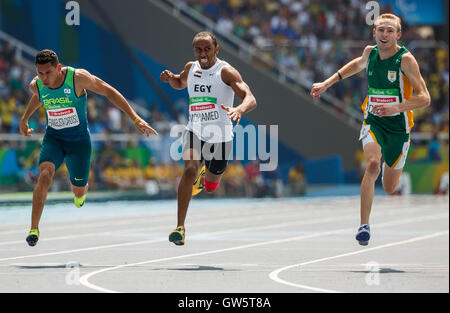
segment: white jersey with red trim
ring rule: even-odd
[[[202,69],[198,61],[194,62],[191,67],[188,75],[187,82],[189,97],[189,121],[186,128],[203,141],[211,143],[227,142],[233,140],[233,126],[231,121],[225,110],[221,108],[221,104],[229,107],[233,107],[234,93],[233,89],[222,81],[221,74],[222,68],[226,66],[231,66],[226,62],[217,58],[216,63],[209,69]]]

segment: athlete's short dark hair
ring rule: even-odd
[[[212,33],[207,31],[203,31],[198,33],[194,36],[193,43],[197,38],[204,37],[202,38],[207,37],[209,36],[212,40],[215,48],[216,46],[217,48],[217,41],[216,36]]]
[[[54,51],[46,49],[47,50],[43,50],[38,53],[35,58],[35,64],[41,64],[39,65],[50,63],[54,66],[57,66],[59,63],[58,57],[56,53]]]

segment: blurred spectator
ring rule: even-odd
[[[261,191],[264,186],[262,175],[260,171],[260,167],[259,160],[258,159],[251,161],[244,166],[247,181],[250,183],[251,187],[251,195],[256,196],[260,195]]]
[[[306,178],[304,173],[303,164],[299,162],[289,170],[288,177],[288,192],[287,190],[288,195],[294,196],[298,195],[302,195],[306,194]]]
[[[119,158],[111,158],[106,161],[102,170],[100,174],[100,177],[103,182],[103,184],[106,189],[113,190],[122,189],[123,185],[120,180],[118,173],[120,162]]]
[[[39,168],[38,164],[40,149],[36,147],[31,153],[28,157],[20,156],[18,162],[21,169],[19,176],[19,180],[18,187],[20,191],[31,191],[33,190],[39,176]]]
[[[222,178],[222,185],[224,186],[225,192],[227,196],[236,196],[241,197],[239,196],[252,197],[252,191],[250,182],[246,179],[246,173],[244,168],[240,161],[234,159],[227,167]]]
[[[259,191],[259,196],[264,197],[264,196],[268,196],[278,198],[282,196],[283,190],[283,184],[280,175],[279,171],[276,169],[272,171],[263,171],[262,174],[263,183],[260,190]]]
[[[433,133],[433,137],[432,138],[428,144],[428,157],[430,161],[441,161],[440,151],[441,149],[440,143],[438,139],[437,133]]]

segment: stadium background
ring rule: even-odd
[[[335,85],[320,101],[311,100],[308,93],[312,83],[326,78],[344,64],[360,54],[364,46],[372,42],[370,26],[366,25],[367,1],[223,0],[139,0],[77,1],[81,10],[80,25],[67,25],[66,0],[0,0],[0,192],[3,202],[28,201],[38,175],[37,163],[42,135],[45,129],[45,114],[43,110],[36,111],[29,123],[38,132],[31,140],[19,135],[18,124],[30,96],[27,85],[35,75],[33,60],[37,50],[51,49],[57,52],[63,64],[86,69],[117,88],[133,106],[161,135],[157,138],[145,138],[138,135],[129,119],[104,98],[89,94],[88,100],[88,120],[95,144],[89,190],[100,199],[123,198],[174,198],[183,163],[170,159],[169,148],[175,139],[168,136],[172,125],[187,122],[187,90],[177,91],[159,81],[159,74],[165,68],[178,73],[187,61],[193,59],[191,44],[195,32],[207,29],[217,34],[221,50],[219,56],[237,68],[256,96],[259,107],[244,117],[243,125],[278,125],[278,169],[271,172],[259,172],[258,162],[247,159],[231,163],[216,196],[292,196],[308,194],[329,186],[350,187],[351,192],[359,192],[358,186],[364,166],[358,137],[361,118],[360,105],[365,96],[366,84],[364,73]],[[402,17],[404,33],[401,39],[417,58],[432,98],[430,108],[415,111],[415,127],[405,171],[411,180],[411,191],[417,193],[438,193],[442,174],[448,171],[449,82],[448,65],[448,0],[413,1],[379,0],[383,12],[394,12]],[[52,191],[70,191],[66,170],[62,166],[53,182]],[[28,192],[21,198],[17,192]]]

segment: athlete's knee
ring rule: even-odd
[[[50,185],[52,181],[54,175],[54,171],[53,169],[49,167],[46,167],[41,169],[38,181],[42,184],[46,185]]]
[[[215,183],[208,181],[205,177],[205,179],[204,183],[205,181],[204,187],[207,192],[214,192],[218,187],[220,183],[220,181]]]
[[[186,166],[184,170],[183,175],[184,176],[188,179],[193,180],[195,180],[198,174],[199,166],[198,166],[195,164],[190,164]]]
[[[378,176],[381,170],[380,167],[381,163],[379,158],[374,157],[368,159],[367,162],[366,172],[370,174],[370,175],[374,175]]]

